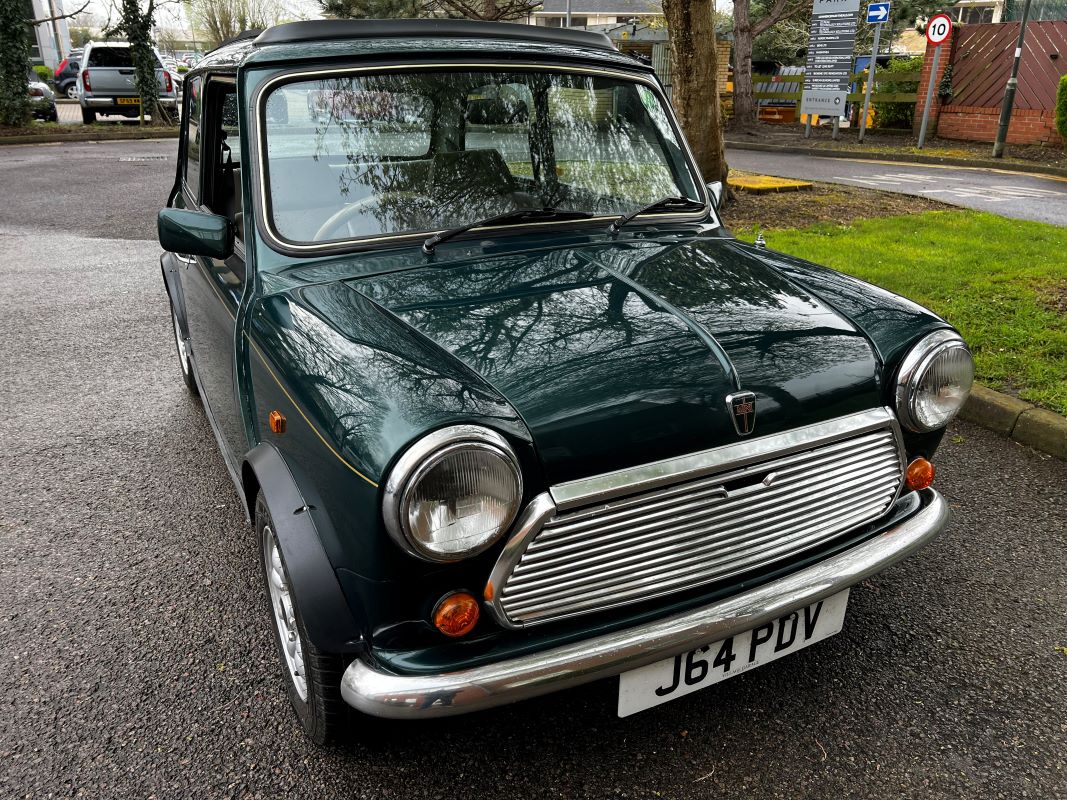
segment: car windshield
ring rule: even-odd
[[[260,111],[265,138],[267,216],[276,237],[292,243],[329,242],[446,229],[532,207],[607,216],[625,214],[663,197],[703,198],[658,93],[639,80],[564,72],[472,70],[343,75],[285,83],[266,96]]]

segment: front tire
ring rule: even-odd
[[[340,687],[345,664],[340,656],[322,652],[309,641],[299,609],[291,592],[289,578],[274,530],[274,524],[261,492],[256,500],[255,521],[272,630],[283,669],[286,690],[302,729],[315,744],[324,745],[338,741],[344,734],[348,717],[348,708],[341,696]]]
[[[76,100],[78,96],[76,84],[71,83],[65,90],[65,93],[67,98],[72,100]]]

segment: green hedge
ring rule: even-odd
[[[1063,141],[1065,149],[1067,149],[1067,74],[1061,77],[1058,89],[1056,104],[1055,121],[1057,130]]]
[[[42,65],[34,65],[33,70],[36,74],[40,82],[50,85],[53,77],[53,71],[46,66]]]
[[[922,70],[924,57],[919,56],[911,58],[894,59],[887,66],[876,69],[876,93],[914,93],[918,87],[915,82],[895,83],[892,78],[892,73],[916,73]],[[875,113],[874,126],[881,128],[911,128],[915,110],[916,102],[904,103],[896,103],[874,102]]]

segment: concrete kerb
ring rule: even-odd
[[[127,141],[178,138],[179,132],[177,127],[160,129],[142,130],[89,131],[83,133],[44,135],[33,135],[0,137],[0,146],[13,145],[72,143],[79,143],[101,141]]]
[[[1014,162],[1003,162],[990,159],[971,159],[919,154],[887,153],[828,149],[726,140],[726,148],[790,154],[808,155],[812,157],[880,161],[902,163],[943,165],[996,170],[1011,172],[1059,177],[1067,177],[1067,168],[1034,164],[1021,164]]]
[[[1033,448],[1063,460],[1067,460],[1067,418],[1055,413],[980,385],[976,384],[959,417],[1006,436],[1019,443]]]

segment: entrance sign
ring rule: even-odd
[[[800,112],[803,115],[843,116],[850,83],[852,59],[860,0],[814,0]]]
[[[868,7],[866,20],[868,24],[877,24],[887,21],[890,15],[891,6],[891,2],[872,2]]]
[[[924,148],[929,115],[933,97],[933,91],[936,80],[942,43],[948,39],[952,30],[952,20],[948,15],[940,13],[930,19],[926,29],[926,36],[929,44],[934,48],[918,142],[918,149]]]
[[[940,45],[948,38],[951,33],[952,27],[952,19],[947,15],[942,13],[936,15],[930,19],[926,29],[926,36],[929,43],[936,47]]]

